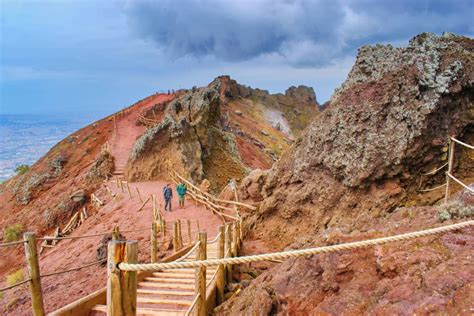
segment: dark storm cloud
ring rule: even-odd
[[[152,40],[164,51],[173,57],[192,56],[196,57],[211,56],[224,61],[241,61],[263,56],[269,56],[282,59],[291,65],[322,65],[355,51],[361,44],[404,40],[424,31],[435,32],[450,31],[460,33],[473,33],[472,21],[474,17],[473,1],[385,1],[379,0],[341,1],[318,0],[320,1],[291,0],[217,1],[208,0],[194,1],[142,1],[124,2],[123,8],[135,30],[143,37]]]

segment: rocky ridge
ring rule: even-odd
[[[380,45],[360,48],[356,62],[344,84],[334,94],[327,109],[313,121],[294,145],[270,171],[254,171],[241,182],[240,195],[250,201],[261,202],[259,212],[246,214],[244,222],[248,233],[248,241],[258,240],[271,249],[280,250],[286,247],[298,248],[371,238],[440,225],[439,207],[429,206],[442,198],[442,192],[431,193],[427,207],[414,207],[412,202],[425,196],[417,191],[426,179],[422,175],[446,162],[446,147],[448,136],[455,136],[469,143],[474,142],[474,86],[474,40],[447,33],[440,37],[425,32],[412,39],[406,48],[398,48]],[[227,303],[219,310],[224,313],[262,314],[275,313],[416,313],[442,309],[456,311],[451,302],[455,301],[460,310],[470,307],[462,303],[462,298],[472,301],[472,293],[468,289],[474,281],[473,265],[462,257],[474,249],[472,228],[459,233],[423,239],[407,243],[395,251],[392,245],[344,254],[337,254],[290,261],[263,274],[259,282],[242,293],[241,297]],[[468,183],[474,182],[474,163],[465,150],[458,147],[455,152],[456,158],[455,174]],[[445,274],[453,275],[445,289],[434,298],[432,292],[440,288],[427,281],[442,279]],[[390,260],[411,252],[420,257],[409,264],[397,262],[400,266],[390,265]],[[453,240],[462,240],[463,250],[452,244]],[[310,277],[314,282],[296,282]]]

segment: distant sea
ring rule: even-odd
[[[48,152],[48,150],[60,141],[72,133],[92,122],[93,118],[85,119],[87,118],[71,119],[69,114],[63,116],[57,115],[53,116],[41,115],[12,115],[0,114],[0,182],[14,175],[14,171],[17,166],[22,164],[31,165]]]

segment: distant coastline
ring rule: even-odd
[[[72,133],[93,121],[93,117],[88,119],[81,117],[71,119],[71,115],[45,115],[23,114],[0,114],[0,181],[4,181],[15,174],[15,168],[21,164],[32,165],[57,143]]]

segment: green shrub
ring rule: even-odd
[[[438,206],[438,218],[442,221],[449,220],[455,218],[461,218],[470,217],[474,215],[474,207],[470,205],[466,205],[460,201],[455,200]]]
[[[23,271],[23,269],[20,269],[15,272],[11,274],[7,275],[5,282],[7,286],[9,286],[22,281],[24,280]]]
[[[20,175],[25,174],[28,170],[29,172],[30,167],[29,166],[25,164],[20,164],[22,165],[17,166],[15,170],[16,174]]]
[[[15,224],[8,226],[4,231],[4,241],[6,242],[10,242],[17,241],[20,237],[21,234],[23,230],[23,226],[20,224]]]

